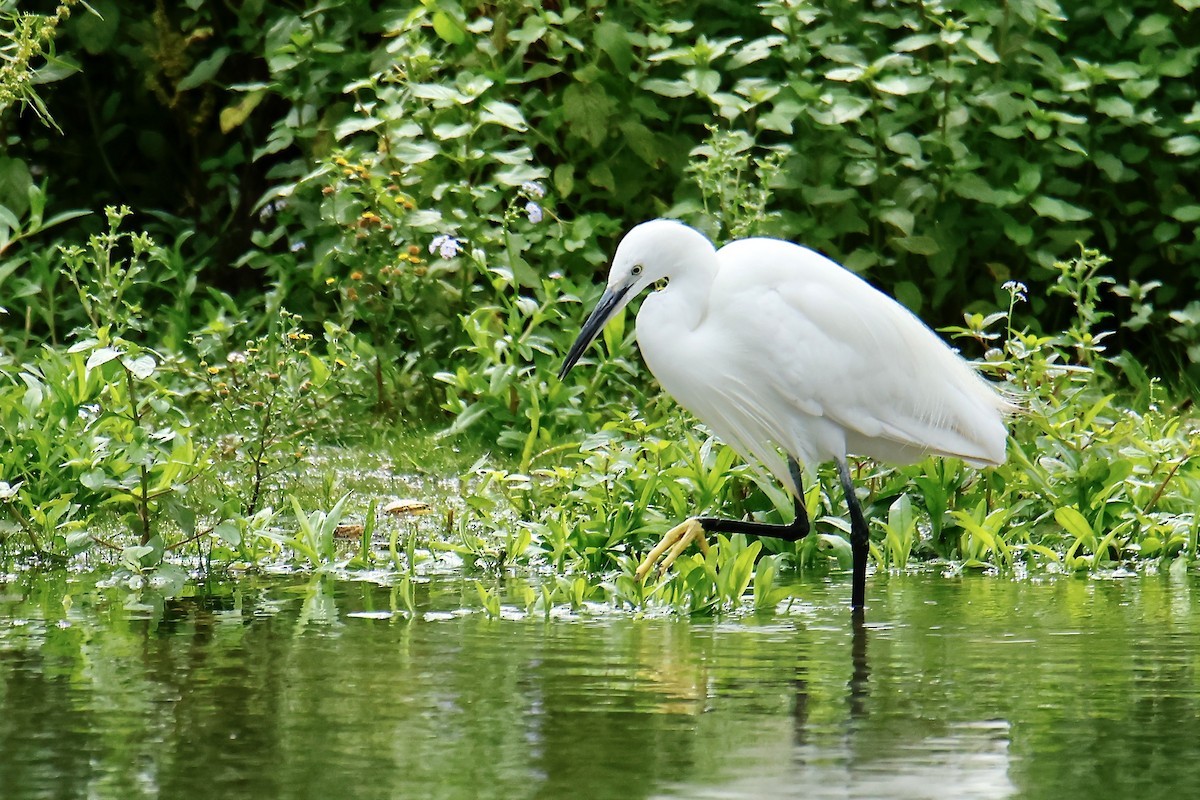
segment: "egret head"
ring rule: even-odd
[[[657,219],[637,225],[623,237],[613,258],[606,289],[596,306],[585,322],[565,360],[559,374],[560,379],[566,376],[588,346],[599,334],[610,319],[643,290],[661,280],[673,277],[689,263],[714,253],[714,246],[702,233],[676,220]]]

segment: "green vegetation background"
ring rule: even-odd
[[[226,564],[281,558],[361,567],[385,558],[407,572],[449,550],[473,565],[552,565],[561,582],[540,603],[607,592],[640,603],[644,590],[629,579],[631,555],[672,521],[706,509],[786,518],[788,503],[655,395],[622,320],[605,331],[603,360],[560,385],[552,376],[621,232],[647,217],[678,216],[720,239],[759,234],[789,238],[825,252],[894,294],[1025,399],[1005,468],[980,473],[950,462],[899,470],[863,463],[881,566],[940,556],[965,566],[1091,569],[1119,564],[1188,564],[1197,547],[1190,388],[1200,365],[1200,105],[1195,78],[1200,38],[1195,2],[1093,2],[1067,9],[1050,0],[812,4],[804,2],[329,2],[307,8],[278,2],[70,3],[38,15],[0,0],[0,308],[0,536],[8,553],[67,556],[113,551],[131,571],[158,565],[169,551]],[[847,557],[837,494],[824,478],[808,494],[820,534],[762,560],[761,545],[737,540],[686,562],[659,587],[665,597],[702,608],[741,597],[757,559],[756,601],[769,605],[777,568],[822,568]],[[294,490],[314,473],[312,445],[354,441],[392,458],[400,470],[466,471],[437,523],[375,531],[375,506],[327,476],[309,496]],[[445,429],[485,456],[474,464],[429,451],[455,439],[399,432]],[[334,530],[347,514],[364,521],[354,553],[334,543]]]

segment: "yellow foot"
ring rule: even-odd
[[[695,540],[701,552],[707,554],[708,548],[704,529],[697,519],[692,518],[676,526],[666,533],[660,542],[648,553],[635,572],[636,579],[641,583],[660,558],[659,574],[666,570],[684,551]]]

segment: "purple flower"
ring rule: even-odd
[[[531,200],[524,207],[530,223],[537,224],[541,222],[544,216],[543,211],[539,204]]]
[[[528,196],[539,199],[545,197],[545,188],[538,182],[529,181],[522,183],[521,188]]]
[[[446,234],[440,234],[433,239],[429,246],[429,253],[438,252],[441,258],[446,259],[451,259],[458,255],[462,248],[462,241]]]

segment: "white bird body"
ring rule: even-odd
[[[717,251],[703,234],[677,221],[656,220],[636,226],[622,240],[613,259],[606,290],[566,357],[560,376],[565,376],[607,321],[633,298],[662,279],[668,284],[645,300],[637,317],[637,340],[647,365],[664,389],[751,464],[768,471],[796,497],[796,521],[786,526],[711,518],[697,518],[674,528],[637,570],[640,577],[669,545],[668,563],[693,537],[703,541],[704,531],[737,532],[797,539],[808,535],[809,523],[803,506],[799,464],[810,472],[825,461],[836,460],[851,516],[851,547],[854,555],[853,608],[862,610],[869,532],[854,492],[845,456],[856,453],[892,463],[910,463],[931,455],[956,457],[978,466],[1004,462],[1007,436],[1005,416],[1017,408],[906,308],[836,263],[812,250],[778,239],[756,238],[734,241]]]
[[[637,319],[637,338],[644,360],[663,388],[744,458],[765,466],[781,483],[796,491],[781,451],[794,455],[808,468],[852,453],[891,463],[911,463],[930,455],[958,457],[976,465],[1003,463],[1007,434],[1003,417],[1013,406],[906,308],[833,261],[809,249],[778,239],[757,238],[736,241],[719,250],[696,247],[664,288],[645,299]],[[656,220],[648,233],[671,235],[679,224]]]

